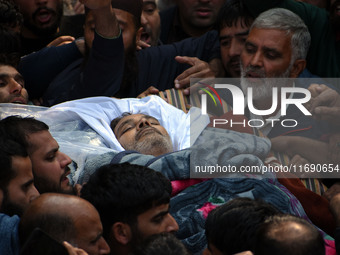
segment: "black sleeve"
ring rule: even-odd
[[[138,52],[139,73],[136,87],[131,90],[129,96],[134,97],[147,89],[148,87],[153,86],[161,90],[173,88],[175,78],[190,66],[186,64],[179,64],[175,59],[176,56],[181,56],[196,57],[207,62],[215,58],[220,58],[220,49],[217,31],[211,31],[200,37],[196,38],[189,38],[173,44],[164,45],[156,47],[151,47]]]
[[[94,96],[114,96],[119,90],[122,80],[124,68],[124,48],[122,35],[115,39],[107,39],[102,37],[95,33],[95,37],[89,58],[82,72],[79,83],[72,91],[72,99]]]
[[[38,98],[42,97],[42,96],[49,85],[56,76],[70,64],[74,61],[82,57],[82,56],[75,43],[72,43],[57,47],[46,47],[41,50],[22,57],[18,67],[18,71],[22,74],[25,80],[25,86],[31,98]]]

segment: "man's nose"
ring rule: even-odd
[[[236,41],[235,39],[232,39],[229,51],[229,56],[231,57],[240,56],[244,46],[237,42]]]
[[[250,63],[251,65],[255,67],[258,66],[260,67],[263,66],[263,58],[262,54],[258,51],[252,56]]]
[[[110,248],[106,241],[105,241],[103,237],[101,237],[99,241],[99,253],[100,255],[109,254],[110,252]]]
[[[144,26],[148,23],[148,20],[145,18],[144,13],[145,12],[142,12],[141,19],[141,25]]]
[[[168,216],[168,225],[166,229],[166,232],[177,232],[179,229],[178,223],[176,221],[169,213]]]
[[[147,126],[151,126],[151,124],[148,119],[144,118],[142,118],[138,124],[138,129],[139,129],[143,128]]]
[[[31,202],[39,196],[40,194],[39,192],[34,185],[33,186],[30,193],[30,202]]]
[[[13,94],[20,94],[23,87],[15,80],[13,79],[11,79],[9,83],[10,89],[10,93]]]
[[[70,157],[66,155],[66,154],[59,151],[59,156],[61,168],[64,168],[70,164],[71,164],[72,161]]]

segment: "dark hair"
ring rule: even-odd
[[[27,157],[28,157],[28,155],[26,149],[21,145],[5,136],[1,126],[0,127],[0,181],[0,188],[4,191],[8,190],[7,189],[8,183],[17,175],[16,171],[12,168],[13,158],[14,156]]]
[[[252,200],[248,198],[236,198],[220,206],[211,211],[206,220],[205,225],[206,236],[208,244],[211,243],[225,255],[233,254],[248,250],[252,251],[255,244],[255,234],[260,224],[264,222],[266,218],[279,213],[277,209],[268,203],[258,200]]]
[[[108,238],[110,229],[115,222],[124,222],[132,226],[136,226],[137,220],[137,216],[155,206],[169,203],[172,190],[171,184],[169,180],[165,178],[162,174],[146,167],[125,163],[123,164],[110,164],[100,167],[90,178],[89,182],[84,185],[81,191],[81,197],[93,204],[98,211],[103,225],[103,234],[104,238]]]
[[[22,145],[28,150],[32,149],[32,145],[28,143],[27,138],[30,134],[35,133],[42,131],[48,130],[49,129],[48,125],[47,125],[43,122],[30,117],[10,116],[2,120],[0,120],[0,124],[3,128],[4,131],[8,137]]]
[[[0,0],[0,25],[6,27],[10,28],[14,28],[17,26],[21,26],[23,22],[23,17],[19,10],[18,6],[14,4],[11,0]]]
[[[122,113],[122,115],[116,118],[111,121],[110,126],[114,134],[114,129],[115,129],[117,125],[124,117],[132,115],[132,113],[127,112],[123,112],[125,113]]]
[[[257,233],[257,240],[254,254],[267,255],[272,254],[281,255],[285,254],[296,255],[321,255],[325,254],[324,240],[319,232],[315,227],[305,220],[292,215],[277,215],[267,219],[264,224],[261,225]],[[296,233],[295,227],[288,223],[297,223],[302,229]]]
[[[26,241],[35,228],[39,228],[56,240],[61,243],[66,240],[71,243],[75,239],[76,235],[76,231],[74,227],[74,222],[69,215],[56,212],[50,212],[48,213],[44,212],[44,214],[32,214],[34,213],[26,214],[24,213],[21,219],[19,226],[19,236],[21,247]]]
[[[136,248],[138,249],[132,254],[135,255],[188,255],[190,254],[187,250],[182,242],[176,238],[174,234],[165,232],[164,233],[156,234],[151,236],[144,240],[144,241],[141,246]]]
[[[19,34],[7,28],[0,26],[0,66],[3,65],[8,65],[12,66],[16,68],[17,67],[20,60],[20,51],[21,47]]]
[[[242,0],[227,0],[220,10],[216,21],[216,29],[219,31],[225,27],[229,27],[236,26],[237,23],[239,19],[242,19],[242,26],[250,27],[254,19],[253,15],[248,11],[245,5]]]

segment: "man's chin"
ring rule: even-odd
[[[75,189],[73,189],[75,188],[71,186],[67,186],[69,187],[61,188],[61,193],[65,194],[76,195],[77,193]]]
[[[72,185],[68,182],[66,183],[62,183],[60,189],[61,193],[68,194],[76,194],[76,192],[73,186],[70,186]]]

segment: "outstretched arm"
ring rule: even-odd
[[[69,99],[74,99],[95,96],[114,96],[119,91],[122,80],[124,68],[124,47],[120,29],[115,14],[111,5],[111,0],[82,0],[86,7],[90,9],[92,14],[93,14],[95,26],[95,35],[90,54],[77,85],[74,87]]]
[[[104,37],[112,38],[118,36],[120,32],[119,26],[111,4],[111,0],[81,0],[80,2],[84,4],[85,6],[91,10],[93,14],[95,22],[95,27],[98,34]]]

